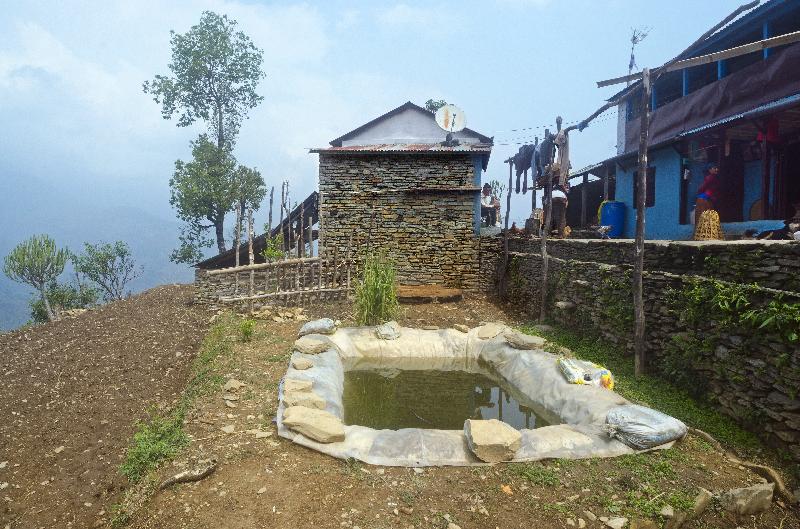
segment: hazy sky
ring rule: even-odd
[[[34,177],[46,185],[94,196],[110,205],[134,205],[166,218],[173,216],[168,203],[168,183],[175,159],[189,157],[189,143],[204,127],[183,129],[161,118],[159,108],[141,89],[142,82],[159,73],[168,73],[170,28],[182,33],[198,21],[203,9],[229,14],[264,52],[266,77],[258,89],[265,99],[242,129],[235,153],[241,163],[259,168],[270,185],[290,178],[295,200],[316,188],[317,158],[308,151],[409,100],[422,104],[427,98],[442,98],[460,106],[467,114],[468,126],[496,139],[487,177],[506,179],[508,171],[502,161],[523,142],[542,131],[513,131],[553,123],[557,113],[570,123],[594,111],[615,88],[597,89],[594,81],[627,73],[630,28],[649,25],[653,30],[637,51],[638,64],[654,66],[673,56],[740,3],[720,0],[655,2],[640,0],[486,0],[471,2],[278,2],[205,0],[191,1],[0,1],[0,176],[6,183]],[[581,167],[615,153],[615,122],[612,115],[572,139],[573,167]],[[517,219],[528,215],[523,207],[515,206]]]

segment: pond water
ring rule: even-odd
[[[530,408],[522,405],[504,388],[496,381],[484,374],[460,371],[380,369],[345,371],[343,399],[345,424],[366,426],[375,429],[392,429],[411,428],[461,430],[466,419],[498,419],[518,429],[539,427],[549,425]]]

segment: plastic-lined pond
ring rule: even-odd
[[[344,408],[344,423],[348,425],[360,425],[375,429],[390,429],[415,428],[453,430],[462,430],[466,419],[498,419],[518,429],[530,429],[549,425],[534,410],[521,404],[504,388],[497,382],[484,374],[461,371],[416,370],[390,369],[345,371],[344,378],[343,404]]]

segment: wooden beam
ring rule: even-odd
[[[650,70],[644,67],[642,81],[642,110],[640,126],[639,160],[639,167],[637,177],[637,193],[635,197],[637,212],[636,218],[635,253],[633,278],[634,320],[635,375],[639,376],[645,372],[645,319],[643,301],[643,267],[646,207],[648,158],[650,86]]]
[[[695,66],[707,64],[771,48],[800,41],[800,31],[790,33],[765,39],[740,46],[688,59],[677,61],[665,67],[666,72],[676,71]]]
[[[587,199],[588,177],[588,173],[583,175],[581,190],[581,211],[580,224],[581,228],[585,228],[587,223]]]
[[[252,270],[257,270],[269,268],[280,268],[286,265],[292,265],[297,263],[298,259],[287,259],[289,260],[284,260],[266,263],[261,263],[250,265],[245,265],[237,267],[231,267],[207,271],[207,275],[216,275],[241,272]],[[302,260],[307,264],[312,261],[320,259],[320,257],[309,257]]]
[[[344,292],[348,290],[347,288],[327,288],[319,289],[307,288],[309,289],[290,290],[271,293],[260,294],[244,297],[232,297],[220,296],[218,301],[223,302],[248,301],[278,297],[286,297],[298,294],[312,294],[320,292],[328,293],[335,292]]]

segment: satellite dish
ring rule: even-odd
[[[435,120],[439,127],[448,132],[458,132],[464,129],[466,124],[465,113],[458,107],[451,104],[447,104],[438,109],[435,114]]]

